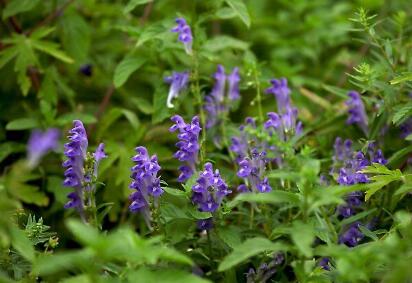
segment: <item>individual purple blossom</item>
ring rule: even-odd
[[[80,73],[87,77],[91,77],[93,74],[93,65],[91,64],[85,64],[80,66],[79,71]]]
[[[368,119],[365,110],[365,108],[359,93],[355,91],[351,91],[348,93],[349,99],[345,102],[349,109],[348,111],[349,115],[348,119],[347,120],[347,124],[356,124],[363,130],[366,135],[368,131]]]
[[[272,86],[267,89],[266,88],[266,93],[269,94],[274,94],[275,97],[277,102],[278,113],[282,114],[283,113],[289,108],[290,108],[290,94],[291,92],[288,86],[288,83],[286,78],[283,78],[279,79],[273,79],[269,82],[271,82]]]
[[[246,157],[239,162],[239,169],[237,173],[238,177],[245,179],[246,183],[249,184],[250,190],[247,185],[241,184],[238,188],[238,192],[246,192],[250,191],[259,192],[263,193],[270,192],[272,188],[268,182],[268,179],[264,176],[266,168],[266,163],[268,162],[265,151],[260,152],[256,149],[253,149],[251,153],[251,157]]]
[[[64,154],[68,159],[63,163],[63,167],[67,168],[64,174],[65,175],[64,186],[75,188],[74,191],[68,195],[69,201],[65,206],[65,208],[76,208],[82,217],[84,208],[83,199],[83,188],[85,181],[85,177],[84,164],[87,154],[88,140],[86,132],[82,122],[79,120],[73,120],[73,127],[69,132],[70,135],[68,137],[70,141],[64,145]]]
[[[33,130],[29,139],[27,146],[27,153],[28,167],[33,168],[37,166],[44,155],[53,150],[56,150],[59,144],[60,132],[58,129],[50,128],[43,132],[40,130]]]
[[[198,155],[200,147],[199,142],[199,136],[201,129],[198,116],[193,117],[191,123],[186,123],[181,116],[175,114],[171,119],[175,124],[168,129],[172,132],[178,131],[179,132],[177,136],[180,141],[175,145],[178,147],[178,151],[173,156],[180,161],[185,163],[185,165],[180,166],[179,169],[181,173],[178,178],[178,182],[183,182],[189,179],[193,174],[196,170],[196,165],[198,161]]]
[[[281,253],[277,253],[272,260],[267,263],[265,262],[260,265],[257,269],[256,271],[252,268],[251,267],[246,275],[247,283],[263,283],[268,281],[277,271],[276,267],[282,264],[284,260],[284,255]]]
[[[301,121],[297,121],[297,109],[290,107],[284,110],[284,114],[279,114],[274,112],[270,112],[267,114],[269,119],[265,122],[264,126],[270,135],[276,134],[281,140],[286,141],[290,138],[294,136],[300,136],[303,130]]]
[[[200,173],[195,185],[193,185],[192,190],[192,202],[198,206],[199,211],[206,212],[213,212],[217,210],[224,197],[231,193],[227,185],[221,176],[217,168],[214,172],[212,163],[206,163],[204,167],[204,171],[200,172]]]
[[[150,201],[150,197],[153,197],[155,200],[164,192],[160,185],[160,179],[157,175],[160,169],[156,155],[149,156],[147,149],[143,146],[139,146],[134,150],[138,153],[131,160],[136,164],[131,169],[132,174],[131,175],[132,181],[129,187],[135,190],[129,197],[131,203],[128,209],[132,212],[141,212],[149,226],[150,221],[150,209],[149,205]]]
[[[182,91],[187,88],[187,87],[189,80],[189,73],[185,71],[186,72],[173,72],[171,76],[169,76],[165,77],[164,81],[169,84],[170,84],[170,87],[167,99],[167,103],[166,103],[168,108],[172,108],[175,106],[171,103],[173,99],[178,97],[181,91]]]
[[[204,231],[202,230],[210,231],[213,227],[213,218],[211,217],[212,218],[202,219],[198,221],[197,222],[197,229]]]
[[[344,244],[349,247],[354,247],[364,238],[364,234],[360,231],[359,226],[360,228],[360,222],[356,222],[349,226],[349,227],[345,232],[340,235],[339,239],[339,243]]]
[[[240,78],[239,73],[239,69],[240,68],[237,67],[233,68],[232,73],[227,76],[228,84],[229,84],[228,93],[228,97],[230,101],[238,100],[240,97],[239,86]]]
[[[93,172],[94,177],[97,178],[98,172],[98,168],[100,164],[101,160],[107,158],[107,156],[104,150],[105,146],[103,143],[100,143],[96,150],[93,154],[94,161]]]
[[[325,270],[330,271],[331,268],[330,263],[330,259],[328,257],[324,257],[320,260],[319,265],[320,267]]]
[[[184,18],[177,18],[175,21],[178,25],[171,29],[172,32],[174,32],[178,33],[178,40],[184,44],[184,47],[187,54],[191,55],[192,53],[192,47],[193,39],[191,29]]]
[[[412,118],[410,118],[408,119],[399,126],[401,132],[400,136],[401,138],[405,138],[412,134]]]

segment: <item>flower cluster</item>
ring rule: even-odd
[[[237,176],[243,178],[248,185],[242,184],[238,186],[238,192],[247,192],[251,191],[265,193],[271,191],[271,186],[269,185],[268,178],[264,176],[267,160],[265,151],[260,152],[256,149],[251,150],[251,158],[246,157],[241,161],[239,163],[240,168],[237,173]]]
[[[175,21],[177,25],[173,28],[170,31],[178,33],[178,40],[184,44],[184,47],[187,54],[191,55],[192,53],[192,47],[193,39],[191,29],[184,18],[177,18]]]
[[[86,132],[82,122],[76,119],[73,123],[74,128],[69,131],[69,135],[68,137],[70,141],[64,145],[64,154],[68,159],[63,163],[63,167],[67,168],[64,174],[65,176],[64,184],[65,186],[74,188],[74,191],[67,195],[70,200],[67,204],[66,202],[65,208],[76,208],[81,214],[84,210],[83,197],[83,192],[85,181],[85,176],[84,165],[87,154],[88,140]]]
[[[349,116],[347,120],[347,124],[357,124],[362,130],[366,135],[368,131],[368,119],[365,110],[365,108],[359,93],[355,91],[350,91],[348,94],[349,98],[346,102],[347,107],[348,105],[349,111],[348,109]]]
[[[262,263],[256,271],[254,268],[250,268],[247,274],[246,275],[247,283],[267,282],[277,271],[276,267],[280,265],[284,262],[284,255],[281,253],[277,253],[274,257],[269,263]]]
[[[135,190],[128,198],[132,201],[128,209],[132,212],[141,212],[144,216],[145,219],[149,224],[150,216],[149,197],[157,198],[163,193],[163,189],[160,186],[160,178],[156,176],[160,169],[156,155],[149,157],[147,149],[145,147],[139,146],[134,150],[138,153],[131,160],[136,164],[131,169],[132,174],[131,175],[132,181],[129,187]]]
[[[255,138],[247,133],[247,128],[251,128],[255,129],[256,128],[256,124],[254,119],[248,116],[245,120],[245,124],[240,126],[239,129],[240,134],[239,136],[235,136],[231,138],[231,144],[229,148],[232,152],[236,154],[236,160],[238,163],[246,157],[248,156],[249,152],[249,144],[254,142],[256,147],[257,142]]]
[[[196,170],[196,165],[198,161],[198,155],[200,147],[199,142],[199,136],[201,129],[198,116],[193,117],[191,123],[186,123],[181,116],[175,114],[171,119],[175,124],[168,129],[172,132],[179,131],[178,137],[179,141],[176,145],[179,149],[174,155],[175,158],[182,162],[187,163],[179,167],[179,170],[181,173],[178,178],[178,182],[183,182],[190,178]]]
[[[274,94],[277,102],[278,113],[270,112],[267,114],[269,119],[265,122],[264,126],[270,135],[276,134],[281,140],[286,141],[290,138],[294,136],[300,136],[303,130],[301,122],[297,120],[298,112],[297,108],[291,106],[290,97],[290,90],[288,87],[286,78],[276,79],[271,80],[272,86],[265,91],[269,94]]]
[[[216,73],[214,74],[215,84],[210,94],[205,97],[205,101],[204,108],[207,113],[206,129],[216,126],[222,122],[224,117],[227,113],[230,107],[229,103],[239,99],[240,98],[239,89],[240,76],[239,75],[239,69],[236,67],[233,69],[231,74],[227,75],[226,76],[224,68],[222,65],[218,65]],[[227,96],[225,96],[226,84],[226,80],[228,83],[228,87]]]
[[[349,227],[346,231],[339,236],[339,243],[344,244],[349,247],[354,247],[364,238],[364,234],[360,231],[360,228],[359,228],[361,224],[358,222],[356,222],[349,226]]]
[[[169,84],[170,84],[170,87],[167,99],[167,107],[169,108],[173,108],[174,106],[172,103],[173,98],[177,98],[181,91],[183,91],[187,87],[189,80],[189,73],[187,72],[173,72],[171,76],[164,77],[164,81]]]
[[[198,206],[199,211],[206,212],[212,212],[216,211],[225,196],[229,195],[231,192],[225,182],[222,178],[217,168],[214,172],[212,163],[206,163],[204,166],[204,171],[200,172],[200,173],[195,185],[193,185],[192,190],[193,191],[192,198],[193,203]]]
[[[83,219],[85,217],[84,213],[85,199],[87,200],[87,205],[95,205],[92,202],[92,196],[95,190],[98,172],[98,168],[102,159],[107,158],[107,156],[104,150],[104,144],[101,143],[93,154],[88,154],[87,150],[88,146],[88,141],[87,134],[82,122],[79,119],[72,122],[74,126],[69,132],[69,142],[64,145],[64,154],[68,159],[62,164],[66,169],[64,174],[65,178],[63,184],[68,187],[72,187],[74,191],[68,194],[69,201],[65,204],[65,208],[76,208]]]
[[[49,151],[56,150],[59,144],[60,131],[54,128],[50,128],[44,132],[37,130],[33,130],[29,139],[27,147],[27,153],[28,167],[33,168],[37,166],[44,155],[46,155]]]

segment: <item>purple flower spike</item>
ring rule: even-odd
[[[156,199],[164,192],[160,185],[160,180],[157,174],[161,168],[158,163],[157,156],[153,154],[150,158],[147,150],[145,147],[139,146],[134,150],[138,153],[131,160],[136,164],[131,169],[132,174],[131,175],[132,181],[129,187],[135,190],[128,198],[132,201],[128,209],[132,212],[142,212],[148,226],[150,226],[150,215],[149,198],[152,197]]]
[[[347,120],[347,124],[356,124],[363,130],[366,135],[368,131],[368,119],[365,110],[365,108],[359,93],[355,91],[350,91],[348,94],[349,98],[346,102],[347,107],[348,105],[349,111],[348,109],[349,116]]]
[[[213,165],[210,163],[206,163],[204,167],[204,171],[200,173],[195,185],[192,188],[193,193],[192,198],[192,202],[198,206],[199,211],[206,212],[213,212],[217,210],[224,197],[230,194],[231,192],[228,187],[224,180],[222,179],[218,170],[213,171]]]
[[[188,25],[187,24],[185,19],[183,18],[178,18],[174,21],[178,24],[170,31],[178,33],[178,40],[184,44],[184,47],[187,54],[191,55],[192,53],[192,45],[193,39],[190,26]]]
[[[175,158],[182,162],[187,163],[178,169],[182,172],[178,178],[178,182],[183,182],[190,178],[196,170],[196,166],[198,159],[198,155],[200,147],[199,142],[199,136],[201,129],[198,116],[193,117],[191,123],[186,124],[182,117],[178,115],[174,115],[171,119],[175,124],[168,129],[172,132],[177,131],[180,133],[177,135],[179,142],[175,144],[179,149],[174,155]]]
[[[225,85],[226,77],[224,68],[222,65],[218,65],[216,73],[214,74],[215,84],[210,95],[215,98],[215,100],[219,102],[223,102],[224,98]]]
[[[287,80],[286,78],[282,78],[280,79],[273,79],[270,81],[272,85],[271,87],[266,90],[267,95],[268,94],[274,94],[275,97],[277,102],[278,112],[282,114],[286,111],[286,109],[290,108],[290,94],[291,92],[288,86]]]
[[[250,186],[252,191],[264,193],[272,191],[268,181],[268,179],[264,177],[266,162],[267,164],[266,152],[260,152],[256,149],[251,150],[251,157],[246,157],[239,162],[239,170],[237,173],[238,177],[245,179]],[[247,192],[251,190],[245,185],[242,185],[238,187],[238,192]]]
[[[228,84],[229,82],[228,98],[233,101],[233,100],[237,100],[240,98],[239,87],[240,78],[239,73],[239,68],[237,67],[233,68],[233,69],[231,74],[227,76]]]
[[[63,163],[63,167],[67,168],[64,174],[65,175],[64,186],[70,187],[74,188],[74,192],[70,193],[67,197],[71,200],[65,205],[65,208],[76,208],[82,216],[84,210],[83,203],[83,185],[85,181],[84,164],[86,158],[88,143],[87,135],[83,124],[79,119],[72,122],[74,126],[69,132],[69,137],[70,142],[64,145],[64,154],[68,159]]]
[[[33,130],[29,139],[27,146],[27,153],[28,167],[33,168],[37,166],[44,155],[45,155],[50,151],[57,149],[60,135],[60,131],[54,128],[50,128],[44,132],[37,130]]]
[[[166,83],[170,84],[169,95],[168,93],[167,103],[167,107],[169,108],[173,108],[174,106],[172,103],[173,98],[177,98],[180,92],[187,88],[187,87],[189,80],[189,73],[187,72],[172,72],[174,73],[170,76],[165,77],[165,79],[164,79]]]

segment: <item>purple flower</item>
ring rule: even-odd
[[[178,169],[182,172],[178,178],[178,182],[183,182],[190,178],[196,170],[196,166],[198,159],[198,155],[200,147],[199,142],[199,134],[201,130],[198,116],[193,117],[191,123],[186,123],[181,116],[175,114],[171,119],[175,124],[168,129],[172,132],[178,131],[179,133],[177,136],[180,142],[176,143],[178,150],[173,156],[180,161],[186,163],[183,165]]]
[[[212,229],[213,227],[213,218],[211,217],[212,218],[202,219],[198,221],[197,222],[197,229],[202,230],[207,230],[207,231]]]
[[[319,265],[320,267],[325,270],[330,271],[331,267],[330,266],[330,259],[328,257],[324,257],[320,260]]]
[[[64,186],[70,187],[74,188],[74,192],[70,193],[67,197],[71,200],[65,205],[65,208],[76,208],[82,216],[84,208],[83,205],[83,186],[85,182],[84,162],[86,158],[88,143],[87,135],[83,124],[79,119],[72,122],[74,126],[69,132],[70,135],[68,137],[70,141],[64,145],[64,154],[68,159],[63,163],[63,167],[67,168],[64,174],[65,175]]]
[[[280,79],[273,79],[270,81],[272,85],[271,87],[266,90],[267,95],[268,94],[274,94],[275,97],[277,102],[278,112],[282,114],[286,111],[286,109],[290,108],[290,94],[291,92],[288,86],[287,80],[286,78],[282,78]]]
[[[184,90],[187,86],[189,81],[189,73],[187,72],[173,72],[171,76],[168,76],[164,79],[166,83],[170,84],[169,95],[168,93],[167,103],[167,107],[169,108],[173,108],[174,106],[172,103],[173,98],[177,98],[180,92]]]
[[[229,100],[237,100],[240,98],[239,85],[240,79],[239,72],[239,68],[237,67],[233,68],[233,69],[231,74],[227,76],[228,83],[229,85],[228,96]]]
[[[82,74],[88,77],[91,77],[93,74],[93,65],[91,64],[85,64],[81,66],[80,65],[79,72]]]
[[[237,175],[241,178],[245,179],[249,185],[251,189],[249,189],[246,185],[242,185],[238,187],[238,192],[246,192],[251,191],[265,193],[271,191],[271,187],[268,182],[268,179],[264,177],[266,166],[267,160],[265,151],[260,152],[256,149],[253,149],[251,153],[251,157],[246,157],[239,162],[239,169]]]
[[[184,47],[187,54],[191,55],[192,53],[192,45],[193,39],[191,29],[189,25],[187,25],[186,20],[183,18],[178,18],[174,21],[178,24],[170,31],[178,33],[178,40],[184,44]]]
[[[401,135],[400,133],[401,138],[405,138],[412,134],[412,118],[410,118],[408,119],[400,125],[400,127]]]
[[[128,209],[132,212],[141,212],[149,227],[150,219],[150,209],[149,205],[150,197],[156,199],[164,192],[160,185],[160,180],[157,174],[161,168],[158,163],[157,156],[153,154],[150,158],[147,150],[145,147],[139,146],[134,150],[138,153],[131,160],[136,164],[131,169],[132,174],[131,175],[132,181],[129,187],[135,190],[129,197],[131,203]]]
[[[192,202],[198,206],[199,211],[208,212],[212,212],[216,211],[225,196],[229,195],[231,192],[225,182],[222,178],[218,170],[213,171],[213,165],[210,163],[206,163],[204,167],[204,171],[200,172],[200,173],[195,185],[193,185],[192,190],[193,191],[192,198]]]
[[[104,150],[105,145],[102,143],[101,142],[95,152],[94,154],[93,152],[94,161],[93,174],[96,179],[98,174],[98,169],[101,160],[107,158],[107,156]]]
[[[285,109],[283,114],[280,115],[274,112],[270,112],[267,114],[269,118],[265,123],[264,126],[270,135],[276,134],[281,140],[286,141],[290,138],[294,136],[300,136],[302,133],[302,123],[299,121],[297,121],[297,115],[298,113],[296,108],[288,107],[290,108]]]
[[[347,124],[356,124],[363,130],[366,135],[368,131],[368,119],[365,110],[365,108],[359,93],[355,91],[350,91],[348,94],[349,98],[346,102],[347,107],[348,105],[349,111],[348,109],[349,116],[347,120]]]
[[[50,128],[44,132],[37,130],[33,130],[29,139],[27,146],[27,151],[28,167],[32,168],[36,167],[44,155],[45,155],[50,151],[57,149],[60,135],[60,131],[54,128]]]
[[[349,247],[355,247],[364,237],[363,233],[359,230],[360,223],[356,222],[351,225],[339,238],[339,243],[344,244]]]

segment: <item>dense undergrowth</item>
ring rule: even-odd
[[[411,146],[412,134],[412,73],[411,6],[409,1],[239,0],[188,1],[1,0],[0,36],[0,282],[384,282],[408,282],[412,280],[412,203]]]

